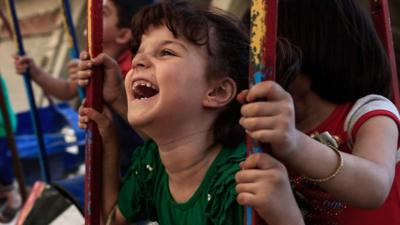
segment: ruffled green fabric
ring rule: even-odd
[[[143,219],[158,220],[164,225],[188,224],[189,220],[191,224],[202,225],[239,225],[243,224],[243,208],[236,201],[237,194],[235,189],[236,185],[235,179],[235,175],[239,169],[239,163],[245,159],[245,153],[246,149],[244,143],[234,149],[224,147],[219,154],[211,166],[202,183],[192,198],[185,203],[176,203],[170,196],[168,185],[168,177],[160,160],[156,144],[151,141],[147,141],[142,148],[137,149],[133,157],[132,164],[124,180],[119,197],[118,205],[121,212],[128,221],[133,222]]]
[[[245,145],[241,144],[237,149],[228,149],[222,154],[226,154],[226,159],[217,163],[216,172],[213,181],[210,186],[208,191],[210,200],[207,206],[205,214],[207,218],[208,224],[217,225],[243,224],[243,208],[236,202],[237,193],[235,188],[236,186],[235,175],[240,170],[239,163],[245,160]]]
[[[127,173],[124,179],[119,196],[118,203],[119,208],[127,220],[131,222],[135,222],[141,219],[148,219],[152,220],[156,218],[155,206],[152,200],[154,182],[159,174],[160,174],[165,170],[159,166],[161,163],[159,158],[156,144],[152,141],[146,141],[143,146],[136,149],[132,157],[132,164]],[[135,192],[135,196],[131,194]]]

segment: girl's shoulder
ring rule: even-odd
[[[394,120],[398,124],[400,129],[400,116],[398,111],[395,105],[388,99],[382,96],[378,95],[368,95],[362,98],[361,98],[356,101],[347,115],[344,125],[344,130],[348,133],[350,142],[355,136],[357,132],[359,127],[366,121],[371,118],[375,116],[387,116]]]
[[[156,156],[158,156],[158,148],[156,144],[153,140],[149,139],[150,140],[143,141],[145,142],[134,149],[134,154],[133,152],[131,161],[132,160],[139,158],[141,159]]]
[[[151,187],[153,185],[149,182],[155,179],[158,175],[164,171],[158,152],[158,148],[155,142],[151,140],[147,140],[141,145],[135,149],[131,159],[130,165],[128,170],[124,177],[123,182],[125,182],[133,179],[138,182],[143,186],[143,185]],[[145,180],[147,182],[141,182]]]
[[[154,188],[157,188],[156,182],[159,177],[164,171],[158,153],[157,146],[154,141],[148,140],[134,150],[131,160],[130,166],[125,175],[122,182],[118,198],[118,207],[121,212],[128,221],[133,222],[142,214],[150,219],[154,218],[154,209],[151,196],[154,192]]]

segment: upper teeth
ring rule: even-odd
[[[151,83],[147,81],[142,80],[140,81],[135,81],[133,84],[133,89],[139,86],[144,86],[157,90],[157,87]]]

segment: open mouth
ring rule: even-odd
[[[142,80],[138,81],[136,81],[133,83],[133,87],[132,87],[134,99],[140,100],[144,100],[152,97],[159,93],[159,91],[157,87],[153,84],[148,81]]]

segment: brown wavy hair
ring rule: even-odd
[[[175,37],[183,37],[193,44],[200,46],[206,46],[209,54],[207,73],[209,80],[217,78],[221,76],[228,76],[234,80],[237,86],[238,92],[248,88],[249,46],[249,39],[244,25],[237,19],[217,9],[206,9],[194,6],[188,3],[182,2],[163,2],[146,7],[133,18],[131,29],[133,34],[132,53],[136,53],[141,43],[141,38],[150,26],[158,26],[165,25]],[[240,111],[241,105],[236,100],[232,100],[220,113],[216,119],[213,129],[215,142],[220,143],[227,146],[234,147],[245,140],[245,132],[238,122],[241,116]],[[278,41],[277,54],[278,52],[277,61],[278,82],[285,86],[290,84],[294,76],[300,70],[301,60],[300,52],[286,40],[281,39]]]

